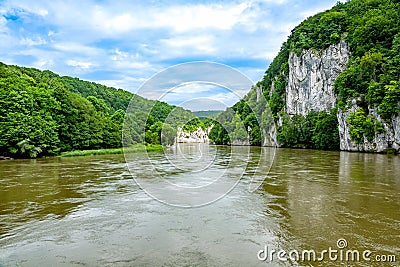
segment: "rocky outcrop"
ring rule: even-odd
[[[277,138],[277,127],[282,125],[282,119],[280,118],[277,123],[272,123],[263,129],[262,130],[262,137],[263,141],[262,142],[262,146],[271,147],[278,147],[280,146],[278,141]]]
[[[318,112],[323,111],[329,111],[336,106],[337,96],[334,90],[334,82],[341,72],[344,71],[348,62],[350,55],[348,44],[344,41],[335,45],[332,45],[326,49],[321,51],[317,51],[312,49],[303,51],[300,56],[294,53],[290,53],[288,62],[289,66],[288,83],[286,90],[286,101],[285,112],[290,115],[306,115],[312,111]],[[263,146],[279,146],[276,135],[278,126],[283,124],[280,119],[276,125],[272,125],[263,131]],[[274,89],[274,82],[271,89],[271,94]]]
[[[288,85],[286,89],[286,113],[290,115],[300,114],[304,116],[313,111],[317,112],[324,111],[329,111],[336,106],[337,96],[334,90],[334,82],[340,73],[344,71],[348,62],[350,55],[348,44],[344,41],[336,45],[332,45],[323,51],[307,50],[303,51],[299,57],[292,52],[289,57],[289,66]]]
[[[277,137],[277,129],[275,125],[274,125],[270,128],[266,130],[263,129],[262,135],[263,139],[263,146],[269,147],[273,147],[278,146]]]
[[[178,128],[177,135],[175,143],[206,143],[206,144],[210,143],[209,137],[208,136],[212,128],[213,127],[211,127],[204,130],[202,128],[198,128],[196,131],[192,132],[184,132],[182,128]]]
[[[339,44],[329,46],[326,50],[318,51],[312,49],[303,51],[300,55],[294,53],[290,53],[288,61],[289,72],[286,78],[288,83],[286,89],[286,101],[285,112],[289,115],[301,115],[305,116],[310,112],[330,111],[336,106],[338,97],[334,90],[334,83],[338,76],[345,70],[350,57],[350,51],[347,42],[341,41]],[[337,117],[339,125],[340,145],[341,150],[349,151],[370,152],[384,152],[390,150],[394,150],[400,153],[400,116],[393,116],[390,122],[383,120],[375,107],[368,107],[368,113],[374,121],[380,122],[383,126],[383,131],[376,133],[373,139],[369,141],[365,136],[363,141],[360,145],[352,140],[350,134],[350,126],[348,122],[348,117],[360,106],[356,103],[360,103],[364,101],[355,99],[349,102],[349,107],[345,110],[338,110]],[[282,118],[277,122],[263,127],[262,131],[263,139],[263,146],[281,146],[277,140],[277,129],[282,123]],[[255,88],[258,102],[261,95],[259,88]],[[270,97],[274,91],[274,82],[272,82],[270,93]]]
[[[355,99],[350,102],[351,107],[344,111],[340,109],[339,110],[337,115],[339,124],[340,146],[340,150],[359,152],[384,152],[392,149],[398,152],[400,151],[400,116],[393,116],[391,121],[389,123],[382,119],[378,113],[376,108],[369,107],[369,113],[372,117],[383,125],[384,129],[383,133],[377,133],[374,137],[372,141],[368,141],[364,136],[364,141],[360,144],[355,143],[351,138],[350,133],[350,125],[346,122],[351,113],[355,113],[357,108],[359,107]]]
[[[13,160],[13,158],[4,156],[0,156],[0,160]]]

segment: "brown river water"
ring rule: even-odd
[[[387,155],[247,147],[239,148],[187,145],[183,145],[178,149],[169,149],[165,153],[160,152],[114,155],[5,161],[0,161],[0,266],[392,266],[400,266],[400,157]],[[349,257],[348,250],[359,252],[359,259]],[[337,250],[336,254],[329,255],[329,250]],[[313,260],[311,249],[317,254]]]

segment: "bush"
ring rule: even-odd
[[[337,150],[340,148],[340,144],[337,118],[336,118],[335,110],[330,113],[323,111],[318,113],[312,112],[305,117],[301,115],[294,115],[292,118],[284,114],[282,126],[278,127],[278,132],[277,137],[282,146],[287,147],[297,147],[330,150]]]
[[[371,116],[366,114],[365,110],[362,108],[357,108],[355,113],[351,113],[348,117],[346,122],[350,124],[350,136],[352,140],[358,144],[363,143],[365,138],[371,142],[377,133],[381,133],[384,129],[382,124]]]

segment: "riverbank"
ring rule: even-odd
[[[143,152],[162,151],[164,146],[160,145],[152,145],[154,144],[149,145],[137,144],[126,148],[114,148],[108,149],[86,150],[79,150],[66,152],[62,152],[60,156],[63,157],[89,156],[98,155],[116,154],[131,153]]]

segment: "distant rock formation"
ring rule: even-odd
[[[199,127],[196,131],[192,132],[184,132],[182,128],[178,128],[176,140],[175,144],[176,143],[202,143],[209,144],[210,140],[208,136],[212,128],[213,127],[210,127],[204,130],[203,129]]]

